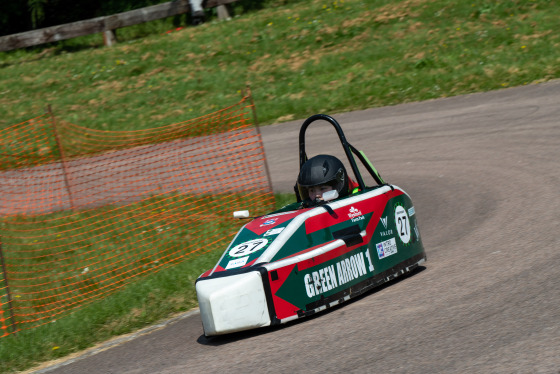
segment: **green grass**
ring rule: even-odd
[[[43,113],[48,103],[52,106],[57,119],[100,130],[137,130],[157,127],[194,118],[238,102],[243,88],[250,83],[260,123],[266,124],[304,118],[316,113],[332,113],[491,90],[546,81],[560,76],[560,35],[557,31],[560,3],[555,0],[458,1],[438,0],[417,0],[395,1],[367,0],[310,1],[270,2],[266,10],[241,15],[228,22],[213,22],[166,33],[174,28],[166,21],[119,30],[120,43],[110,48],[103,47],[100,34],[38,48],[0,53],[0,129],[29,119]],[[105,299],[88,305],[52,323],[0,339],[0,372],[24,369],[36,363],[66,355],[118,334],[129,332],[196,305],[193,281],[202,272],[213,265],[223,250],[217,249],[203,256],[194,257],[134,282]],[[277,196],[278,208],[293,199],[292,195]]]
[[[107,298],[97,301],[49,324],[2,338],[0,342],[0,372],[7,373],[25,369],[39,362],[55,359],[89,347],[98,342],[106,340],[116,335],[124,334],[143,327],[176,313],[188,310],[197,306],[194,284],[195,279],[204,271],[213,266],[222,253],[217,250],[204,255],[188,260],[137,281]]]
[[[250,83],[254,97],[259,120],[265,124],[303,118],[318,112],[332,113],[502,88],[539,82],[560,76],[560,34],[556,32],[560,10],[560,3],[553,1],[510,0],[497,3],[485,0],[454,2],[439,0],[380,1],[376,0],[349,0],[328,2],[315,0],[270,7],[262,11],[244,14],[228,22],[214,22],[166,33],[161,28],[173,29],[170,23],[150,34],[136,32],[132,29],[118,30],[124,41],[111,48],[102,47],[101,36],[90,36],[42,48],[0,54],[0,127],[18,123],[43,112],[50,103],[57,118],[95,129],[126,130],[156,127],[196,117],[237,102],[241,89]]]
[[[175,193],[148,197],[137,203],[117,206],[111,206],[83,211],[66,211],[35,216],[6,216],[0,220],[2,247],[7,267],[11,270],[10,288],[17,315],[18,329],[28,329],[48,322],[62,312],[96,299],[114,291],[147,274],[213,250],[225,248],[239,227],[240,222],[231,218],[231,212],[245,208],[253,210],[253,214],[265,214],[272,209],[271,200],[262,194],[240,194],[190,195]]]
[[[81,293],[92,292],[108,278],[118,286],[120,281],[127,282],[125,287],[115,288],[108,296],[57,316],[24,326],[29,328],[0,339],[0,373],[6,373],[27,368],[35,363],[54,359],[84,349],[114,336],[130,332],[177,313],[197,307],[194,285],[197,276],[214,266],[232,237],[244,222],[231,219],[231,211],[248,207],[252,203],[241,198],[221,211],[217,199],[204,196],[205,203],[199,211],[213,211],[212,223],[200,225],[200,219],[186,217],[192,221],[188,224],[169,223],[170,217],[178,217],[188,208],[191,197],[171,196],[159,197],[123,207],[103,208],[77,213],[62,212],[40,217],[41,220],[20,216],[1,222],[2,232],[14,235],[11,224],[29,231],[17,234],[17,238],[4,238],[4,252],[10,251],[11,264],[27,265],[45,261],[45,257],[26,259],[16,257],[29,254],[16,252],[34,247],[32,239],[25,240],[25,235],[32,237],[40,233],[42,241],[64,247],[68,250],[53,252],[60,275],[50,274],[46,280],[54,280],[44,288],[45,294],[57,302],[57,296],[48,294],[53,286],[62,287],[69,281],[63,270],[77,261],[83,261],[84,266],[90,261],[100,262],[90,268],[89,272],[72,277],[70,283],[79,278],[90,280],[61,298],[73,297],[73,301],[81,301]],[[126,256],[142,251],[133,258],[135,262],[141,261],[140,267],[121,269],[122,263],[114,265],[122,251],[130,251]],[[43,312],[44,307],[34,304],[35,300],[17,301],[21,313]],[[136,237],[141,236],[151,237],[151,232],[158,233],[158,245],[141,246]],[[294,194],[277,194],[275,207],[279,208],[296,200]],[[100,256],[94,260],[81,259],[81,255],[88,253],[93,246],[106,248],[93,253]],[[26,282],[21,282],[16,285],[12,284],[12,297],[17,298]],[[95,269],[102,266],[109,267],[110,274],[105,276],[96,275]],[[178,247],[182,252],[203,249],[183,258],[174,254]],[[267,212],[254,206],[250,208],[252,214],[262,214]],[[197,227],[205,231],[191,237],[189,232]],[[50,268],[36,265],[46,275]],[[155,213],[163,211],[167,217],[158,217]],[[61,236],[59,230],[73,230]],[[9,317],[7,305],[4,305],[5,317]],[[217,215],[229,218],[218,222]],[[224,239],[215,243],[217,234]],[[109,223],[111,228],[108,233],[104,226]],[[71,251],[72,257],[60,253]],[[101,235],[87,235],[88,231]],[[122,276],[114,274],[129,271]],[[156,228],[166,226],[162,232]]]

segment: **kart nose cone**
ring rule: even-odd
[[[200,279],[196,284],[196,291],[205,335],[210,336],[228,333],[270,325],[270,320],[261,274],[257,271],[211,279]]]

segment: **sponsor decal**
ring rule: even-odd
[[[246,265],[247,262],[249,258],[249,256],[247,256],[245,257],[232,260],[229,261],[226,267],[226,269],[229,269],[241,267],[245,265]]]
[[[380,231],[380,235],[383,236],[389,236],[394,234],[392,229],[388,229],[390,230]]]
[[[356,254],[313,272],[305,275],[303,279],[307,295],[310,298],[317,296],[334,289],[347,283],[364,276],[374,271],[374,267],[368,250],[366,248],[365,252],[360,252]]]
[[[268,243],[268,239],[261,238],[252,240],[239,244],[229,250],[229,256],[234,257],[239,257],[246,256],[259,250],[265,247]]]
[[[414,228],[416,235],[417,239],[420,239],[420,236],[419,231],[417,226],[416,224]]]
[[[362,212],[358,209],[357,209],[352,206],[349,211],[348,215],[352,222],[355,222],[366,219],[363,216]]]
[[[244,228],[248,230],[259,236],[263,235],[266,231],[283,223],[286,223],[294,218],[300,214],[301,214],[301,211],[292,211],[276,214],[272,217],[273,216],[267,216],[255,219],[247,224]]]
[[[263,236],[268,236],[277,235],[283,231],[285,227],[281,227],[279,228],[274,228],[269,230],[265,232]]]
[[[379,259],[385,258],[396,253],[397,253],[397,247],[395,238],[391,238],[391,239],[384,241],[380,243],[376,244],[376,247]]]
[[[393,235],[393,230],[391,229],[387,229],[388,221],[388,216],[387,216],[379,218],[382,224],[385,229],[386,230],[380,231],[380,235],[382,236],[386,236]]]
[[[403,206],[397,205],[395,208],[395,221],[397,232],[401,241],[405,244],[409,243],[410,239],[411,239],[410,224],[409,218],[406,211]]]
[[[358,209],[357,209],[352,206],[350,209],[348,214],[349,218],[355,218],[362,215],[362,212]]]
[[[413,205],[412,207],[408,209],[408,213],[409,217],[413,216],[415,213],[415,209]]]
[[[387,224],[388,218],[386,215],[385,217],[381,217],[380,220],[382,223],[385,229],[387,229]]]
[[[270,219],[266,221],[262,224],[259,226],[261,227],[275,224],[277,220],[277,218],[272,218],[274,219]]]

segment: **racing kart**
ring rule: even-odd
[[[307,207],[302,203],[302,198],[296,191],[297,201],[267,215],[255,218],[242,227],[215,266],[201,275],[195,283],[204,333],[206,337],[284,323],[313,314],[346,301],[412,270],[426,260],[412,201],[405,191],[384,181],[365,155],[348,143],[339,123],[329,115],[317,114],[307,119],[302,125],[299,135],[299,157],[300,169],[307,160],[305,148],[305,132],[310,124],[319,120],[328,122],[335,128],[358,185],[356,192],[339,199],[336,193],[325,192],[323,205]],[[360,161],[377,185],[368,188],[365,184],[355,159]],[[237,218],[248,218],[248,211],[234,212]]]

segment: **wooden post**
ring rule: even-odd
[[[217,7],[217,11],[218,19],[221,20],[230,20],[231,18],[227,9],[226,5],[218,5]]]
[[[6,266],[3,254],[2,242],[0,236],[0,264],[5,285],[6,285],[6,293],[9,311],[10,313],[10,318],[12,329],[12,333],[16,333],[16,327],[14,315],[13,311],[12,300],[9,286],[7,273]]]
[[[107,30],[103,32],[103,37],[105,46],[110,47],[115,44],[116,44],[116,36],[114,30]]]
[[[79,21],[10,35],[0,36],[0,52],[64,40],[97,33],[103,33],[105,45],[110,46],[116,42],[114,31],[118,29],[142,23],[186,13],[190,11],[189,0],[175,0],[167,2],[116,14]],[[232,18],[225,6],[240,0],[204,0],[204,9],[218,7],[218,18],[223,19]]]

